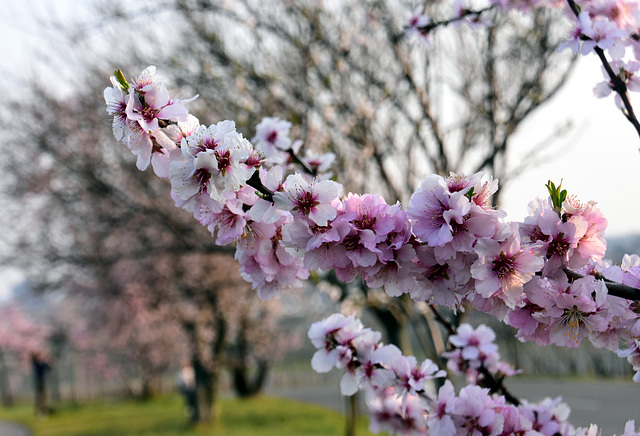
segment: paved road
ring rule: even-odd
[[[636,419],[636,429],[640,424],[640,385],[632,382],[606,381],[593,381],[539,380],[515,379],[508,381],[507,385],[511,392],[518,397],[533,402],[549,397],[561,396],[571,409],[570,422],[576,426],[587,427],[592,423],[596,423],[602,431],[603,436],[615,434],[619,435],[623,434],[624,426],[627,420]],[[339,393],[339,386],[337,382],[334,386],[319,386],[311,388],[301,388],[278,389],[271,386],[266,393],[271,395],[284,397],[317,404],[343,411],[346,404],[343,397]]]
[[[5,422],[0,422],[0,436],[30,436],[31,433],[25,428],[18,424]]]
[[[507,385],[516,396],[532,401],[536,401],[548,396],[553,397],[560,396],[571,408],[570,420],[574,425],[586,427],[591,423],[596,423],[602,431],[602,435],[624,434],[624,424],[630,419],[635,419],[637,429],[640,424],[640,384],[636,384],[631,381],[592,381],[542,380],[523,380],[511,380]]]

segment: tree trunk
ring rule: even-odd
[[[32,361],[34,380],[35,413],[38,416],[48,415],[49,409],[47,399],[46,378],[46,373],[50,370],[50,366],[46,359],[42,353],[34,352],[32,355]]]
[[[268,373],[269,366],[267,361],[260,359],[257,362],[257,368],[253,378],[249,373],[249,368],[243,364],[233,369],[234,390],[239,397],[244,398],[250,397],[256,395],[261,392]]]
[[[7,365],[5,359],[4,353],[0,349],[0,399],[2,406],[6,407],[13,406],[14,402],[13,396],[10,391],[8,376],[8,370]]]
[[[192,421],[196,422],[200,421],[213,424],[216,420],[215,408],[217,397],[217,391],[219,379],[219,370],[217,365],[210,369],[206,368],[198,358],[193,360],[195,373],[197,398],[196,405],[192,418]]]

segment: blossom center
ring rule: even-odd
[[[564,233],[559,233],[557,237],[552,240],[549,244],[547,253],[549,257],[553,256],[555,254],[560,257],[564,257],[570,249],[570,244],[564,237]]]
[[[140,113],[145,120],[149,121],[153,120],[160,111],[159,109],[155,109],[145,104],[144,108],[140,111]]]
[[[297,193],[297,197],[295,201],[295,206],[294,210],[298,210],[307,215],[310,213],[311,209],[321,204],[317,200],[316,195],[311,192],[303,190]]]
[[[449,265],[445,263],[444,265],[437,264],[428,269],[426,276],[428,280],[433,281],[440,279],[449,280],[448,271]]]
[[[196,150],[196,154],[202,152],[209,150],[215,150],[218,146],[218,141],[215,140],[211,138],[204,138],[203,140],[199,142],[195,148]]]
[[[192,174],[192,179],[193,183],[201,187],[201,191],[204,187],[211,177],[211,174],[207,169],[203,168],[199,168],[201,169],[196,169],[193,175]]]
[[[368,216],[365,214],[359,219],[355,221],[354,222],[355,226],[361,230],[370,229],[371,229],[375,226],[377,219],[377,217],[373,216],[372,217]]]
[[[274,144],[276,141],[278,136],[278,132],[274,130],[272,130],[266,137],[266,141],[272,144]]]
[[[492,271],[496,272],[497,276],[502,279],[515,273],[516,271],[514,265],[515,255],[511,256],[507,256],[502,250],[498,259],[492,261],[493,265]]]
[[[228,149],[222,151],[216,150],[215,155],[218,163],[218,167],[219,171],[224,172],[228,168],[231,166],[231,154],[229,150]]]

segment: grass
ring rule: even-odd
[[[33,436],[129,436],[150,435],[159,436],[182,435],[188,436],[203,435],[224,436],[275,435],[283,436],[292,435],[344,435],[345,421],[341,413],[298,401],[269,397],[259,397],[245,400],[235,399],[224,399],[215,407],[219,420],[215,425],[192,427],[188,425],[186,417],[182,413],[182,400],[178,395],[159,398],[147,402],[127,401],[107,401],[95,402],[79,405],[64,405],[58,408],[55,413],[43,419],[37,419],[34,415],[32,405],[20,405],[9,408],[0,408],[0,420],[22,423],[32,430]],[[369,435],[367,417],[360,417],[357,435]]]

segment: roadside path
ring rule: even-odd
[[[636,429],[640,424],[640,384],[636,384],[631,381],[583,381],[544,379],[520,379],[507,380],[507,387],[516,397],[534,402],[538,401],[546,397],[554,398],[560,396],[571,409],[570,422],[577,427],[588,427],[592,423],[598,424],[603,436],[624,433],[624,424],[631,419],[636,419]],[[342,411],[346,409],[346,400],[339,394],[339,380],[334,386],[329,385],[308,387],[284,388],[269,387],[266,391],[267,394],[316,404]],[[364,405],[361,408],[364,413]]]
[[[29,430],[25,427],[21,425],[16,423],[6,422],[0,422],[0,436],[30,436],[31,434]]]

